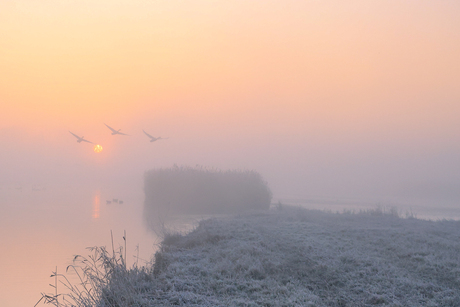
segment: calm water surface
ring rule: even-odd
[[[123,236],[125,230],[127,235],[127,254],[128,266],[132,266],[139,255],[139,265],[150,261],[160,240],[153,232],[148,230],[144,224],[142,215],[144,195],[140,184],[136,187],[64,187],[4,186],[0,188],[0,226],[2,249],[0,256],[0,307],[13,307],[34,306],[41,296],[41,292],[54,293],[54,289],[49,286],[55,280],[49,276],[57,268],[59,273],[64,273],[67,266],[72,263],[73,256],[77,254],[85,256],[89,254],[87,247],[104,246],[111,248],[111,230],[113,234],[115,248],[124,246]],[[436,219],[460,219],[460,210],[456,204],[441,205],[430,203],[418,203],[395,204],[401,213],[412,212],[419,218]],[[374,202],[356,201],[288,199],[278,199],[284,203],[297,205],[311,209],[330,210],[334,212],[349,209],[356,210],[374,208],[378,205]],[[205,215],[200,217],[181,217],[174,221],[176,229],[191,229]],[[113,199],[123,200],[123,204],[115,203]],[[61,286],[59,293],[65,291]],[[113,203],[107,205],[107,199]],[[66,274],[72,279],[72,274]],[[388,203],[385,207],[392,207]]]
[[[0,188],[0,231],[2,235],[2,251],[0,255],[0,307],[33,306],[40,298],[42,292],[53,293],[50,283],[54,284],[54,279],[50,278],[51,273],[57,268],[59,273],[64,273],[67,266],[72,263],[73,254],[88,255],[87,247],[98,246],[111,247],[111,230],[113,234],[115,247],[124,246],[123,235],[125,230],[127,235],[127,254],[128,266],[132,266],[138,255],[140,264],[150,260],[159,241],[153,232],[148,231],[144,225],[142,218],[143,194],[141,188],[125,189],[121,188],[29,187],[19,187],[14,186]],[[113,202],[113,198],[122,200],[123,204]],[[107,204],[106,200],[111,200],[112,204]]]
[[[454,201],[413,200],[387,201],[381,202],[372,200],[354,199],[306,199],[283,197],[275,200],[275,203],[279,201],[283,204],[297,206],[309,209],[322,210],[341,213],[345,211],[359,212],[360,210],[379,209],[387,212],[393,208],[395,209],[400,217],[406,217],[411,216],[419,219],[434,220],[450,219],[455,220],[460,220],[460,202]]]

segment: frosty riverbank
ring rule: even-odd
[[[195,230],[186,235],[171,234],[167,235],[155,257],[154,267],[132,270],[109,281],[100,300],[100,306],[109,306],[115,300],[123,306],[368,306],[460,306],[460,221],[429,221],[412,218],[399,218],[393,214],[375,210],[355,214],[347,213],[338,214],[287,207],[262,213],[203,220]]]
[[[203,221],[195,231],[184,237],[176,236],[169,237],[163,244],[162,251],[157,254],[155,293],[157,302],[164,305],[175,304],[190,306],[366,306],[374,305],[389,306],[460,306],[460,222],[450,221],[430,221],[400,218],[374,210],[364,214],[337,214],[291,208],[278,211],[226,219]]]

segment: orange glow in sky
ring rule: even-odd
[[[267,165],[282,165],[286,168],[313,174],[314,165],[325,164],[328,156],[341,165],[375,156],[396,159],[422,152],[434,156],[453,150],[452,141],[459,138],[460,94],[458,83],[460,79],[460,5],[458,1],[327,1],[165,1],[109,0],[89,1],[45,1],[18,0],[0,2],[0,130],[5,141],[22,140],[24,151],[31,144],[45,143],[70,157],[92,163],[121,163],[125,161],[150,161],[145,167],[174,164],[212,164],[223,168],[232,167],[263,168]],[[68,129],[106,148],[97,159],[87,154],[81,144],[68,144]],[[142,129],[171,138],[166,142],[144,149]],[[103,123],[119,127],[130,136],[123,139],[109,134]]]

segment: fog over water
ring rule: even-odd
[[[209,135],[207,129],[203,129],[204,137],[199,133],[189,133],[192,128],[181,131],[177,128],[171,129],[172,138],[151,143],[142,133],[141,125],[132,124],[123,130],[134,134],[130,136],[113,136],[113,144],[103,145],[104,149],[100,154],[92,152],[93,144],[77,143],[65,128],[55,133],[54,140],[48,140],[46,135],[30,136],[18,128],[3,128],[0,133],[1,142],[9,146],[2,149],[0,162],[2,166],[1,185],[2,190],[15,189],[69,188],[108,185],[114,185],[122,187],[133,186],[142,189],[144,172],[150,168],[170,167],[175,164],[190,166],[198,165],[223,169],[254,169],[261,173],[272,189],[275,199],[354,200],[358,202],[382,203],[390,205],[454,206],[460,201],[460,169],[458,144],[454,138],[444,141],[444,137],[424,139],[417,135],[408,140],[384,139],[378,133],[374,139],[364,140],[338,140],[318,139],[306,140],[305,136],[276,136],[249,137],[244,135],[230,136],[224,131],[222,136]],[[101,123],[94,134],[110,133]],[[345,139],[352,136],[344,135]]]
[[[6,234],[7,252],[2,253],[0,265],[10,269],[1,291],[0,305],[9,307],[23,292],[47,291],[26,276],[48,276],[55,265],[64,266],[67,260],[88,246],[108,244],[110,229],[120,241],[122,230],[128,230],[128,240],[152,245],[156,238],[142,223],[143,173],[150,169],[178,165],[259,171],[273,192],[273,200],[319,209],[336,210],[395,206],[403,213],[409,210],[423,218],[460,218],[460,92],[458,84],[460,77],[460,4],[456,1],[346,1],[213,1],[49,1],[45,4],[27,0],[0,2],[0,231]],[[124,204],[107,205],[106,201],[115,198],[124,199]],[[129,135],[112,135],[106,124]],[[151,142],[142,130],[155,137],[167,138]],[[80,142],[70,132],[94,143]],[[102,152],[93,152],[94,145],[102,145]],[[96,195],[99,199],[99,218],[95,204]],[[6,305],[1,301],[9,293]],[[32,268],[42,270],[32,274]]]

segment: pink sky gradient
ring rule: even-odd
[[[175,163],[189,165],[199,164],[224,168],[247,168],[259,170],[269,182],[276,195],[332,197],[385,197],[429,183],[453,186],[460,184],[459,140],[460,98],[460,4],[456,1],[112,1],[18,1],[0,2],[0,139],[2,143],[0,167],[5,170],[0,182],[52,181],[81,171],[75,164],[100,171],[141,172],[153,167],[168,167]],[[89,144],[77,144],[69,130],[103,146],[105,150],[97,156]],[[111,136],[104,122],[133,136],[127,137]],[[171,137],[163,141],[150,144],[141,129],[156,136]]]

